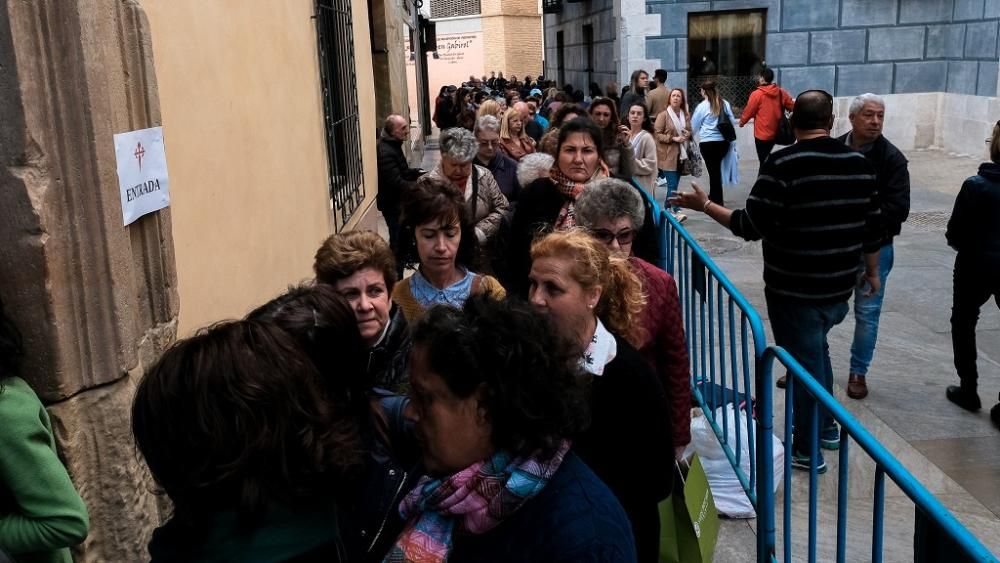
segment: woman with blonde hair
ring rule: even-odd
[[[669,468],[674,465],[669,408],[662,386],[648,364],[636,350],[643,337],[639,319],[646,301],[639,281],[624,257],[612,256],[605,245],[582,229],[570,229],[549,234],[536,240],[531,249],[529,301],[549,317],[557,330],[576,345],[580,366],[590,376],[591,426],[574,439],[574,450],[608,486],[622,505],[631,521],[639,562],[656,562],[658,557],[659,535],[658,503],[671,493],[673,471],[648,468]]]
[[[501,116],[500,147],[502,151],[515,161],[518,161],[526,155],[535,152],[535,141],[526,133],[520,112],[511,108]]]
[[[489,115],[500,119],[501,115],[501,108],[499,103],[493,99],[486,99],[481,104],[477,112],[477,119],[487,115]]]

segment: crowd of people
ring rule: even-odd
[[[137,448],[171,506],[169,519],[153,533],[148,550],[154,563],[201,561],[422,561],[655,562],[661,536],[658,504],[675,490],[674,466],[690,442],[691,376],[677,286],[672,276],[651,264],[658,251],[650,193],[660,179],[669,187],[664,205],[703,212],[747,240],[763,240],[765,295],[774,338],[827,388],[833,388],[827,332],[845,318],[853,296],[856,320],[848,395],[863,400],[894,244],[910,208],[906,157],[881,134],[886,102],[872,93],[856,97],[850,108],[851,133],[833,138],[833,97],[820,89],[789,96],[764,68],[757,89],[739,117],[710,80],[700,88],[703,99],[691,113],[684,89],[666,87],[666,71],[635,71],[620,103],[591,84],[590,95],[537,78],[505,79],[502,73],[443,90],[436,107],[441,161],[430,171],[410,167],[402,150],[409,126],[398,114],[386,118],[379,142],[379,203],[390,239],[362,230],[333,234],[314,254],[315,278],[253,309],[245,318],[214,324],[174,344],[147,371],[134,393],[132,427]],[[36,396],[18,376],[21,339],[0,306],[0,475],[9,494],[0,498],[0,546],[14,554],[41,553],[44,561],[68,561],[68,547],[87,535],[87,512],[56,454],[51,426]],[[989,297],[1000,298],[1000,184],[1000,121],[988,141],[991,160],[963,185],[948,231],[948,242],[957,249],[952,335],[960,384],[947,390],[948,399],[969,410],[978,410],[975,333],[979,309]],[[809,397],[797,387],[788,446],[794,468],[825,467],[820,449],[839,449],[840,429],[827,415],[815,426]],[[761,169],[744,209],[726,208],[722,191],[733,126],[754,122]],[[703,155],[710,191],[677,189],[695,154]],[[790,108],[796,144],[772,153],[783,113]],[[1000,426],[1000,404],[992,418]]]

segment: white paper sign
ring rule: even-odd
[[[129,225],[143,215],[168,207],[170,202],[168,173],[163,143],[162,126],[113,135],[114,141],[124,225]]]

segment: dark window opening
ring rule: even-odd
[[[316,14],[321,90],[323,100],[331,205],[334,216],[334,231],[339,232],[358,209],[365,198],[357,90],[356,81],[352,18],[350,0],[316,0]]]
[[[584,91],[589,93],[589,86],[594,80],[594,29],[592,24],[587,24],[582,27],[585,52],[586,68],[585,70],[587,75],[586,79],[586,83],[583,87]]]
[[[556,36],[557,54],[557,67],[558,83],[560,86],[565,85],[566,81],[565,74],[565,68],[564,63],[565,57],[564,31],[558,31]]]
[[[757,85],[756,79],[764,65],[765,55],[767,9],[762,9],[701,13],[689,13],[688,18],[688,78],[689,102],[692,106],[701,101],[700,86],[708,79],[716,80],[721,95],[734,106],[741,107],[745,105],[750,94]]]

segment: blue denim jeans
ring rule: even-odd
[[[669,198],[676,193],[679,184],[680,176],[680,172],[678,171],[659,170],[659,177],[664,178],[667,183],[667,193],[664,207],[676,212],[680,208],[669,204]]]
[[[880,316],[887,279],[893,265],[894,259],[893,244],[889,243],[881,247],[879,255],[879,269],[881,286],[878,292],[868,297],[862,296],[868,285],[856,288],[854,302],[855,329],[851,349],[850,372],[862,376],[866,375],[874,354],[878,333]]]
[[[846,301],[832,304],[817,304],[775,296],[768,293],[766,297],[769,318],[776,344],[784,348],[828,391],[832,392],[833,376],[827,337],[829,331],[846,317],[849,307]],[[814,401],[801,385],[793,385],[794,451],[807,454],[811,451],[811,439],[813,434],[811,411]],[[820,415],[821,430],[832,427],[835,423],[828,413],[821,410]]]

